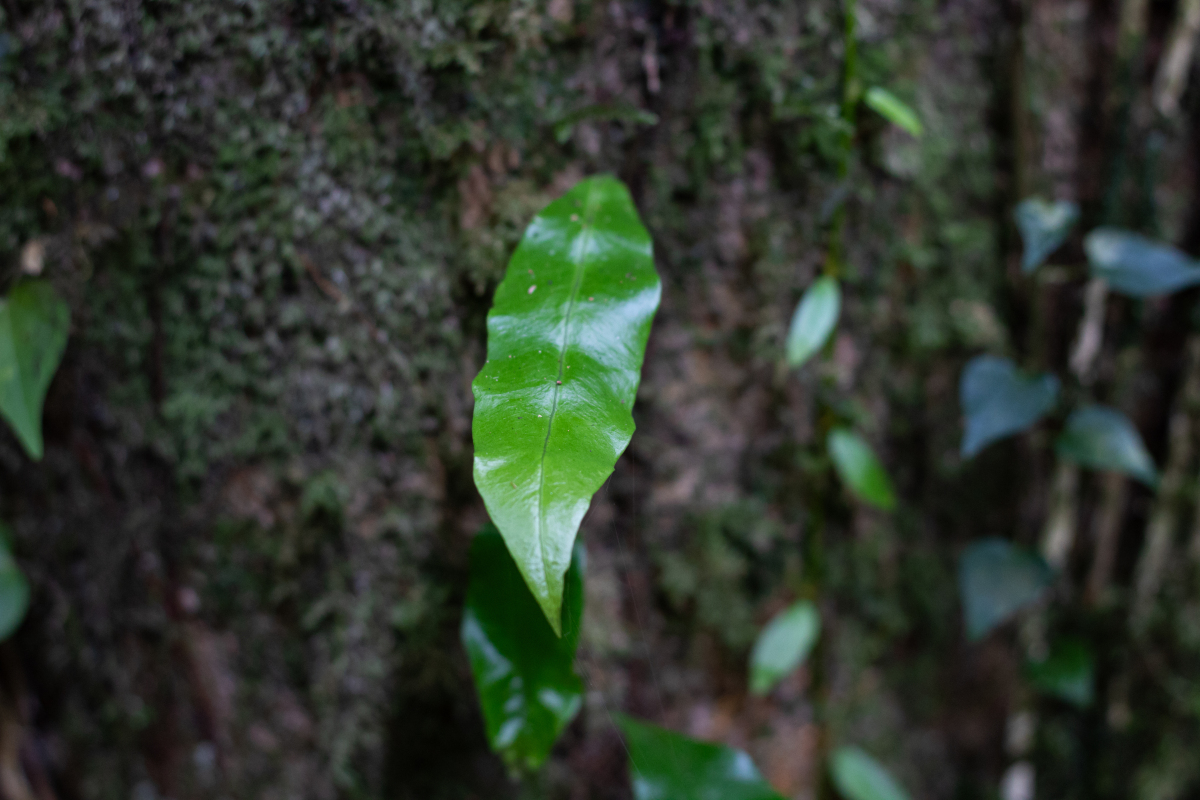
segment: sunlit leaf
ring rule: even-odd
[[[488,316],[488,360],[474,381],[474,478],[486,506],[545,615],[557,632],[560,622],[563,581],[578,528],[592,496],[606,480],[633,433],[632,410],[651,321],[662,291],[653,263],[651,241],[623,184],[603,175],[583,181],[534,217],[512,258]]]
[[[963,604],[968,638],[974,641],[980,639],[1021,610],[1037,602],[1052,585],[1054,573],[1047,563],[1038,555],[997,537],[976,541],[968,546],[960,558],[959,569],[959,586]]]
[[[0,524],[0,641],[8,638],[16,629],[24,618],[29,605],[30,589],[28,582],[11,553],[9,532],[6,526]]]
[[[748,755],[740,750],[699,741],[622,715],[617,717],[617,723],[623,732],[628,753],[635,800],[783,800],[763,778]]]
[[[824,276],[817,279],[805,292],[793,316],[786,343],[787,359],[790,366],[799,367],[823,347],[836,326],[840,310],[840,290],[837,280],[829,276]]]
[[[1085,246],[1093,276],[1103,278],[1114,291],[1134,297],[1141,297],[1171,293],[1200,283],[1200,265],[1176,248],[1127,231],[1110,228],[1099,228],[1086,235]]]
[[[803,663],[817,640],[820,628],[819,612],[814,604],[808,601],[799,601],[775,616],[762,631],[753,648],[750,664],[751,676],[750,687],[754,694],[763,695],[770,691],[776,683]]]
[[[545,760],[559,735],[582,707],[582,685],[572,668],[582,620],[584,559],[581,545],[576,545],[574,558],[567,574],[564,601],[562,636],[558,637],[545,620],[539,605],[530,593],[498,532],[489,525],[472,543],[469,584],[460,635],[469,656],[491,746],[516,770],[536,770]]]
[[[873,758],[857,747],[845,746],[835,751],[830,758],[830,770],[834,785],[843,800],[909,800],[909,796],[884,767]]]
[[[1048,695],[1056,697],[1081,708],[1090,706],[1094,698],[1095,667],[1091,650],[1082,642],[1071,639],[1054,642],[1048,657],[1044,661],[1027,663],[1026,673],[1034,687]]]
[[[864,98],[867,105],[886,119],[916,137],[922,136],[923,126],[915,111],[889,91],[880,87],[874,87],[868,90]]]
[[[889,477],[871,448],[857,433],[845,428],[832,429],[827,438],[827,446],[835,468],[840,478],[852,494],[860,500],[883,510],[892,510],[895,505],[895,494]]]
[[[1152,487],[1157,485],[1157,471],[1140,435],[1129,419],[1123,414],[1113,409],[1101,406],[1085,406],[1072,413],[1055,445],[1059,456],[1087,467],[1124,473]]]
[[[1059,379],[1047,374],[1035,377],[1023,375],[1009,359],[984,354],[971,360],[964,369],[960,382],[960,401],[965,418],[965,430],[960,452],[964,458],[972,457],[990,443],[1033,426],[1055,406],[1059,390]]]
[[[1015,209],[1014,217],[1023,241],[1022,271],[1026,273],[1034,272],[1064,242],[1079,219],[1080,213],[1078,206],[1068,201],[1048,202],[1035,197],[1021,201]]]
[[[42,424],[42,407],[45,396],[65,349],[69,326],[69,310],[45,281],[25,281],[16,285],[0,303],[0,413],[9,423],[29,456],[39,460],[43,453]]]

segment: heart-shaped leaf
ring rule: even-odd
[[[868,107],[875,111],[889,121],[916,137],[920,137],[923,132],[923,126],[915,111],[889,91],[880,87],[873,87],[866,92],[864,100]]]
[[[16,285],[0,303],[0,413],[8,421],[28,455],[36,461],[43,455],[42,423],[42,403],[65,349],[69,327],[69,309],[45,281],[26,281]]]
[[[6,525],[0,524],[0,641],[7,639],[16,629],[24,618],[28,608],[30,596],[30,588],[27,580],[12,554],[10,548],[10,533]]]
[[[883,510],[892,510],[895,505],[895,494],[889,477],[871,448],[857,433],[845,428],[835,428],[827,436],[827,446],[836,471],[851,493],[864,502]]]
[[[488,317],[488,360],[474,381],[474,478],[486,506],[549,623],[559,632],[563,581],[578,528],[592,497],[607,478],[634,431],[632,410],[651,321],[659,302],[661,286],[653,264],[651,241],[623,183],[602,175],[583,181],[534,217],[511,260]]]
[[[786,343],[787,359],[790,367],[799,367],[824,346],[835,327],[840,313],[840,289],[837,280],[829,276],[824,276],[817,279],[805,292],[793,316]]]
[[[1083,709],[1090,706],[1094,698],[1095,667],[1091,650],[1083,642],[1068,639],[1055,642],[1047,658],[1039,662],[1031,662],[1026,665],[1026,673],[1032,685],[1045,694],[1056,697]]]
[[[844,800],[909,800],[909,796],[884,767],[873,758],[857,747],[847,746],[838,749],[830,756],[830,770],[834,785]]]
[[[566,580],[561,638],[548,625],[538,604],[531,594],[498,532],[490,526],[476,536],[471,549],[470,577],[460,635],[469,657],[491,747],[515,770],[536,770],[545,760],[560,734],[582,705],[582,683],[572,668],[582,620],[584,555],[578,544]]]
[[[968,639],[977,641],[1021,610],[1037,602],[1052,584],[1054,576],[1053,569],[1039,556],[1000,538],[990,538],[971,543],[961,556],[959,567],[959,586],[964,608]]]
[[[816,606],[808,601],[799,601],[775,616],[762,631],[753,648],[750,665],[751,675],[750,688],[755,695],[766,695],[776,683],[803,663],[817,640],[820,629],[820,617]]]
[[[1093,276],[1103,278],[1114,291],[1133,297],[1141,297],[1171,293],[1200,283],[1200,266],[1185,254],[1172,246],[1127,231],[1111,228],[1098,228],[1085,237],[1085,247]]]
[[[1119,411],[1101,406],[1085,406],[1072,413],[1056,443],[1058,456],[1087,467],[1124,473],[1154,488],[1157,484],[1157,471],[1140,435],[1129,419]]]
[[[628,752],[635,800],[783,800],[766,782],[748,755],[742,751],[719,745],[703,742],[621,715],[616,720],[623,733]]]
[[[963,371],[960,383],[960,400],[965,418],[965,430],[960,452],[964,458],[972,457],[989,444],[1006,436],[1026,430],[1037,422],[1051,410],[1058,399],[1059,380],[1050,374],[1034,377],[1023,375],[1009,359],[983,354],[971,360]]]
[[[1036,197],[1027,199],[1019,203],[1014,213],[1014,218],[1023,241],[1022,272],[1029,273],[1035,271],[1066,239],[1079,218],[1080,212],[1077,205],[1068,201],[1048,202]]]

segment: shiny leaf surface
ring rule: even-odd
[[[1029,273],[1035,271],[1066,239],[1079,218],[1080,212],[1077,205],[1068,201],[1048,202],[1037,197],[1024,200],[1015,208],[1014,217],[1023,241],[1022,272]]]
[[[1171,293],[1200,283],[1200,265],[1176,248],[1127,231],[1110,228],[1098,228],[1085,237],[1085,249],[1089,259],[1092,275],[1103,278],[1114,291],[1133,297],[1141,297]]]
[[[830,770],[834,785],[844,800],[909,800],[909,796],[884,767],[873,758],[857,747],[849,746],[840,748],[830,756]]]
[[[37,461],[43,455],[42,421],[42,405],[51,381],[60,362],[66,345],[69,326],[69,310],[45,281],[25,281],[16,285],[0,303],[0,412],[10,425],[29,456]]]
[[[799,367],[823,347],[836,326],[840,311],[841,298],[839,284],[833,277],[824,276],[817,279],[805,292],[793,316],[787,338],[786,347],[788,364],[792,367]]]
[[[622,715],[616,720],[624,736],[629,755],[635,800],[783,800],[763,778],[748,755],[742,751],[719,745],[699,741]]]
[[[472,542],[470,577],[460,635],[469,657],[491,747],[515,770],[536,770],[545,760],[559,735],[580,709],[582,702],[582,683],[572,668],[582,620],[584,559],[581,545],[577,545],[566,579],[561,637],[555,635],[525,584],[499,533],[489,525]]]
[[[1124,473],[1152,487],[1157,485],[1157,471],[1140,435],[1129,419],[1123,414],[1113,409],[1101,406],[1088,406],[1076,410],[1069,418],[1056,444],[1059,456],[1087,467]]]
[[[864,100],[867,105],[886,119],[916,137],[920,137],[923,132],[923,126],[918,116],[914,110],[889,91],[880,87],[873,87],[867,91]]]
[[[827,446],[835,468],[840,478],[852,494],[862,501],[883,510],[892,510],[895,505],[895,494],[889,477],[871,448],[857,433],[845,428],[832,429],[827,438]]]
[[[1037,602],[1053,583],[1054,572],[1040,556],[999,538],[990,538],[975,542],[968,546],[960,558],[959,569],[959,586],[963,605],[968,638],[973,641],[981,639],[996,627],[1009,619],[1021,610]]]
[[[1054,643],[1048,656],[1044,661],[1027,663],[1026,673],[1032,685],[1043,693],[1063,700],[1080,708],[1091,706],[1094,698],[1095,666],[1091,650],[1082,642],[1068,638]]]
[[[1023,375],[1009,359],[988,355],[973,358],[964,369],[960,382],[960,401],[965,418],[965,429],[961,447],[962,457],[970,458],[994,441],[1025,430],[1035,424],[1053,408],[1057,400],[1059,389],[1059,379],[1047,374],[1035,377]]]
[[[803,663],[818,639],[820,628],[819,612],[814,604],[808,601],[800,601],[776,615],[763,630],[753,648],[750,664],[751,675],[750,686],[752,693],[762,695],[768,693],[776,683]]]
[[[488,360],[473,383],[475,402],[473,424],[475,481],[488,510],[548,621],[559,630],[563,584],[577,530],[593,495],[606,480],[633,433],[632,409],[652,317],[659,303],[661,286],[653,265],[651,240],[640,222],[627,189],[614,178],[603,176],[584,180],[534,218],[512,258],[488,316]]]

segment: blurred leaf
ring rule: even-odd
[[[880,87],[873,87],[867,91],[864,99],[867,105],[886,119],[916,137],[920,137],[923,132],[923,126],[917,114],[913,109],[887,90]]]
[[[909,795],[877,761],[859,748],[851,746],[844,746],[835,751],[830,758],[830,766],[833,782],[839,794],[846,800],[909,800]]]
[[[818,639],[820,628],[819,612],[814,604],[808,601],[799,601],[775,616],[762,631],[754,646],[751,657],[751,690],[755,695],[766,695],[777,682],[802,664]]]
[[[1157,471],[1139,433],[1127,417],[1114,409],[1096,405],[1080,408],[1072,413],[1056,443],[1056,450],[1059,456],[1087,467],[1124,473],[1154,488],[1157,484]]]
[[[1094,697],[1095,668],[1092,652],[1085,643],[1072,639],[1055,642],[1048,657],[1042,662],[1031,662],[1026,665],[1026,673],[1032,685],[1045,694],[1059,698],[1080,708],[1086,708],[1092,704]]]
[[[859,499],[882,510],[892,510],[895,505],[894,491],[888,475],[868,444],[856,432],[843,428],[832,429],[827,438],[828,449],[838,475],[850,491]]]
[[[616,721],[623,733],[628,751],[635,800],[783,800],[764,780],[748,755],[742,751],[719,745],[699,741],[619,714]]]
[[[536,770],[545,760],[559,735],[580,709],[582,702],[582,683],[572,668],[582,620],[584,559],[582,546],[577,544],[566,582],[561,637],[555,635],[527,587],[498,532],[490,524],[472,541],[469,583],[461,631],[484,715],[490,746],[514,769]]]
[[[16,285],[5,299],[0,300],[0,413],[7,420],[30,457],[38,461],[43,455],[42,420],[42,403],[65,349],[69,326],[69,311],[65,303],[59,299],[49,284],[43,281],[24,281]]]
[[[1029,273],[1034,271],[1064,242],[1079,218],[1080,212],[1077,205],[1068,201],[1048,202],[1035,197],[1023,200],[1016,208],[1014,217],[1023,241],[1022,272]]]
[[[30,588],[27,580],[12,555],[8,527],[0,523],[0,641],[7,639],[18,627],[27,612],[30,596]]]
[[[840,311],[840,289],[837,280],[829,276],[824,276],[817,279],[805,292],[793,316],[786,345],[788,363],[792,367],[799,367],[822,348],[835,328]]]
[[[554,124],[555,139],[561,144],[570,139],[575,125],[585,121],[615,121],[648,126],[655,126],[659,120],[654,113],[628,104],[614,103],[601,103],[587,106],[570,113]]]
[[[1114,291],[1133,297],[1142,297],[1170,293],[1200,283],[1200,266],[1185,254],[1172,246],[1126,231],[1110,228],[1099,228],[1086,235],[1085,246],[1093,276],[1103,278]]]
[[[1037,602],[1053,583],[1054,572],[1040,556],[998,538],[988,538],[970,544],[960,558],[959,580],[968,637],[971,641],[977,641],[1021,610]]]
[[[1059,382],[1056,377],[1046,374],[1036,377],[1028,376],[1020,372],[1010,359],[983,354],[972,359],[964,369],[960,382],[960,401],[965,417],[965,430],[960,452],[964,458],[971,458],[989,444],[1006,436],[1023,431],[1032,426],[1053,408],[1059,392]]]

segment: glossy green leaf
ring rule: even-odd
[[[981,639],[996,627],[1009,619],[1021,610],[1037,602],[1053,583],[1054,573],[1050,566],[1038,555],[998,538],[989,538],[975,542],[968,546],[960,558],[959,569],[959,586],[963,604],[968,638],[973,641]]]
[[[830,770],[834,785],[843,800],[909,800],[909,796],[884,767],[873,758],[857,747],[847,746],[838,749],[830,756]]]
[[[69,311],[65,303],[57,297],[50,285],[42,281],[25,281],[16,285],[0,303],[0,413],[9,423],[29,456],[39,460],[43,453],[42,424],[42,406],[48,388],[65,350],[69,326]]]
[[[790,367],[799,367],[823,347],[836,326],[840,312],[841,298],[839,284],[834,277],[824,276],[817,279],[805,292],[793,316],[786,343],[787,359]]]
[[[1154,488],[1157,484],[1157,471],[1140,435],[1129,419],[1123,414],[1113,409],[1101,406],[1085,406],[1072,413],[1056,443],[1056,450],[1060,457],[1087,467],[1124,473]]]
[[[1200,283],[1200,265],[1176,248],[1127,231],[1110,228],[1098,228],[1085,237],[1085,247],[1093,276],[1104,278],[1113,291],[1133,297],[1143,297],[1170,293]]]
[[[827,438],[827,446],[835,468],[840,478],[852,494],[862,501],[883,510],[892,510],[895,505],[895,494],[889,477],[871,448],[857,433],[845,428],[832,429]]]
[[[573,667],[582,618],[584,558],[581,544],[577,546],[566,580],[561,638],[548,625],[537,602],[529,592],[499,533],[489,525],[472,542],[470,577],[461,629],[484,716],[489,743],[514,770],[535,770],[544,762],[556,740],[582,705],[582,684]]]
[[[920,137],[923,132],[923,126],[915,111],[889,91],[880,87],[874,87],[868,90],[864,98],[867,105],[886,119],[916,137]]]
[[[609,176],[584,180],[534,218],[512,258],[488,316],[488,360],[474,382],[474,478],[486,506],[544,614],[557,631],[560,623],[563,582],[577,530],[593,495],[606,480],[633,433],[632,409],[651,320],[660,300],[661,285],[654,270],[651,241],[623,184]]]
[[[751,655],[750,668],[751,673],[750,688],[754,694],[763,695],[769,692],[777,682],[801,665],[807,657],[818,639],[820,628],[820,618],[818,610],[814,604],[808,601],[799,601],[775,616],[762,631],[755,644]]]
[[[1059,380],[1048,374],[1035,377],[1022,374],[1011,360],[989,355],[982,355],[971,360],[964,369],[960,382],[960,401],[965,418],[965,429],[960,451],[964,458],[972,457],[992,442],[1027,429],[1052,410],[1058,398]]]
[[[1044,661],[1027,663],[1026,673],[1032,685],[1043,693],[1063,700],[1080,708],[1091,706],[1094,698],[1095,668],[1092,652],[1085,643],[1071,639],[1054,642],[1048,657]]]
[[[668,730],[620,715],[616,720],[623,733],[628,751],[635,800],[783,800],[766,782],[748,755],[740,750],[695,740]]]
[[[27,612],[30,596],[30,588],[27,580],[11,552],[7,527],[0,524],[0,641],[8,638],[17,628]]]
[[[1035,271],[1051,254],[1061,246],[1080,217],[1079,206],[1068,201],[1049,202],[1035,197],[1021,201],[1015,209],[1014,217],[1023,241],[1022,272],[1029,273]]]

